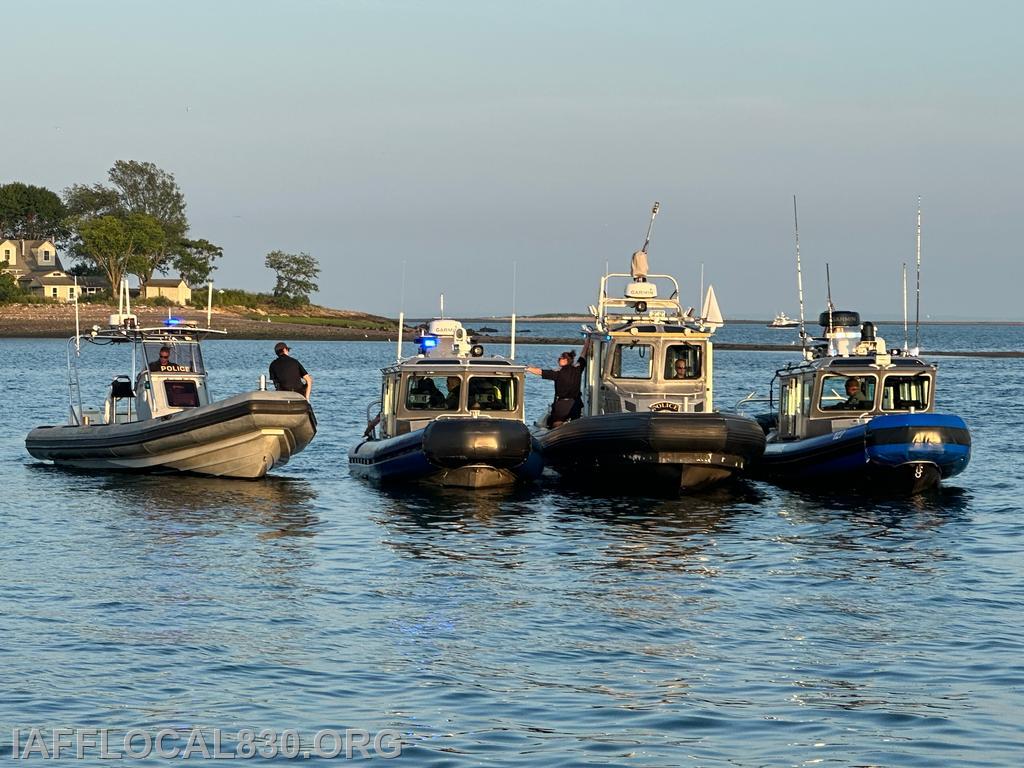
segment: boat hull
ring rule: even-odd
[[[613,486],[618,490],[673,492],[698,489],[712,485],[743,471],[765,449],[764,432],[753,419],[729,413],[627,413],[584,416],[540,435],[545,463],[567,480],[599,487]]]
[[[263,477],[272,467],[285,465],[291,457],[306,447],[316,434],[316,419],[307,400],[294,392],[257,391],[239,395],[208,405],[145,421],[107,425],[38,427],[26,437],[26,448],[33,457],[59,466],[95,470],[154,471],[178,471],[225,477],[253,479]]]
[[[349,451],[350,470],[353,475],[384,483],[395,482],[421,482],[445,487],[482,488],[501,486],[538,479],[543,467],[539,446],[524,423],[512,420],[463,418],[446,418],[436,420],[423,429],[383,440],[366,440]]]
[[[965,422],[958,416],[928,413],[879,415],[864,424],[809,439],[789,441],[770,440],[760,461],[752,468],[755,475],[782,485],[838,488],[857,484],[886,493],[920,493],[963,471],[969,463],[971,451],[971,437]]]

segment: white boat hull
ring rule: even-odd
[[[285,392],[258,391],[243,394],[205,406],[146,421],[107,425],[44,427],[32,430],[26,439],[26,447],[33,457],[62,466],[85,469],[144,471],[177,471],[236,478],[261,478],[274,467],[282,465],[308,445],[316,431],[315,417],[308,403],[300,394]]]

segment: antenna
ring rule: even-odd
[[[207,316],[207,327],[209,328],[211,324],[212,303],[213,287],[213,281],[208,281],[208,293]]]
[[[907,289],[907,267],[906,262],[902,262],[902,281],[903,303],[904,337],[904,351],[906,354],[909,350],[908,327],[908,312]]]
[[[511,361],[515,359],[516,327],[516,301],[517,279],[517,262],[513,261],[512,299],[511,329],[510,334],[511,338],[510,343],[510,356]]]
[[[660,208],[660,203],[655,200],[652,210],[651,217],[644,244],[641,251],[646,254],[650,240],[654,222],[654,220]]]
[[[794,223],[796,254],[797,278],[800,330],[801,346],[806,346],[807,335],[805,329],[805,317],[802,284],[802,276],[797,209],[797,198],[795,194],[793,197],[794,215]]]
[[[75,338],[75,348],[76,356],[80,356],[80,326],[79,303],[78,298],[79,292],[78,287],[77,274],[74,278],[75,294]]]
[[[440,319],[444,319],[444,295],[442,292],[440,295]]]
[[[826,274],[827,296],[828,322],[828,329],[830,336],[833,331],[833,313],[834,307],[831,296],[829,263],[826,261]]]
[[[400,310],[398,324],[398,332],[397,343],[396,360],[401,360],[402,354],[403,335],[404,327],[404,304],[405,294],[406,272],[407,261],[403,259],[402,266],[402,276],[400,298]]]
[[[704,294],[704,264],[702,261],[700,272],[700,291],[697,306],[701,306],[703,310]]]
[[[920,313],[921,261],[921,198],[919,195],[918,201],[916,236],[916,301],[915,324],[915,349],[920,351]]]

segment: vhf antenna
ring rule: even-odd
[[[650,240],[654,221],[660,207],[660,203],[656,201],[653,205],[650,222],[646,235],[644,244],[641,251],[646,254]]]
[[[805,347],[807,337],[805,329],[805,318],[802,285],[802,276],[797,209],[797,198],[795,194],[793,197],[795,238],[796,254],[797,278],[801,343]]]

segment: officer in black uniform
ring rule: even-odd
[[[277,358],[269,365],[269,374],[277,390],[297,392],[303,394],[305,398],[309,399],[313,381],[313,377],[305,369],[299,361],[290,356],[290,349],[285,342],[278,342],[274,349]]]

